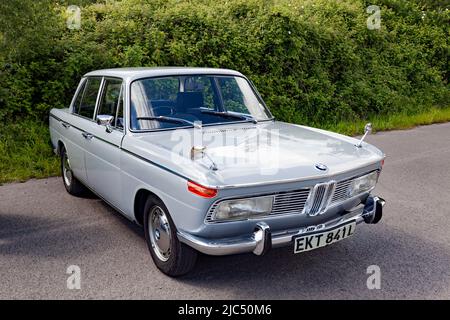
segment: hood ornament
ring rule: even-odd
[[[366,136],[372,132],[372,125],[371,123],[367,123],[365,126],[364,130],[364,134],[361,139],[355,146],[359,148],[363,147],[362,146],[362,143],[366,137]]]
[[[316,164],[315,163],[315,168],[320,171],[327,171],[328,169],[329,168],[325,165],[320,163]]]
[[[218,169],[217,165],[215,163],[212,159],[206,152],[206,147],[204,146],[193,146],[191,149],[191,160],[195,160],[201,158],[207,158],[211,164],[209,168],[210,169],[213,171],[217,171]]]
[[[191,160],[195,160],[201,158],[207,158],[211,164],[209,167],[210,170],[217,171],[218,169],[217,165],[216,164],[212,159],[206,152],[206,146],[203,146],[202,141],[203,143],[203,134],[202,125],[201,121],[195,121],[194,124],[194,136],[193,138],[194,142],[192,147],[190,153]]]

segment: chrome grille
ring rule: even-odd
[[[211,206],[205,219],[206,222],[213,222],[212,216],[219,203],[220,202],[217,202],[215,203]]]
[[[276,194],[274,200],[271,214],[299,213],[302,213],[306,202],[310,192],[310,188],[306,188],[296,191]]]
[[[334,204],[345,200],[348,198],[349,188],[353,180],[353,178],[347,180],[341,181],[337,183],[335,191],[333,197],[330,204]]]
[[[304,208],[310,192],[310,188],[305,188],[299,190],[274,194],[274,199],[271,214],[299,214],[303,212]],[[220,201],[213,204],[210,208],[206,217],[205,222],[213,222],[212,216]]]
[[[305,213],[311,216],[313,216],[324,213],[330,205],[335,205],[348,199],[349,197],[349,187],[353,180],[361,176],[354,176],[354,177],[337,182],[333,181],[317,184],[311,188],[305,188],[293,191],[271,194],[274,196],[274,200],[271,215],[282,214],[298,214]],[[208,211],[205,221],[208,222],[214,222],[212,216],[220,201],[213,204]]]
[[[310,216],[314,216],[318,214],[322,214],[327,208],[330,202],[333,193],[335,189],[336,181],[331,181],[329,182],[315,185],[314,189],[311,193],[307,203],[305,211]]]
[[[326,190],[326,186],[324,185],[319,185],[317,188],[313,199],[311,208],[308,212],[308,214],[313,215],[318,213],[321,207]]]

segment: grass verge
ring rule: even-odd
[[[28,119],[23,120],[18,123],[10,124],[0,127],[0,184],[8,182],[24,181],[33,178],[42,178],[51,176],[55,176],[59,174],[59,159],[54,155],[50,144],[49,137],[48,124],[38,121]],[[445,108],[432,108],[426,112],[412,115],[402,114],[398,114],[390,116],[373,117],[370,121],[373,125],[374,131],[382,131],[398,129],[408,129],[420,125],[425,125],[435,123],[450,122],[450,107]],[[358,120],[353,122],[345,122],[319,126],[322,128],[348,135],[357,135],[362,133],[365,124],[368,121]]]
[[[450,122],[450,106],[445,108],[432,108],[426,112],[411,115],[405,114],[397,114],[389,116],[385,116],[373,117],[368,120],[356,120],[352,122],[347,121],[335,124],[331,124],[320,126],[321,128],[351,136],[362,135],[364,126],[368,122],[372,122],[373,132],[395,130],[400,130],[409,129],[421,125],[427,125],[437,123]]]
[[[32,178],[42,178],[59,174],[59,160],[53,153],[50,143],[48,125],[46,123],[30,119],[26,119],[19,122],[0,126],[0,184],[5,182],[22,181]]]

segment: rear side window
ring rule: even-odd
[[[72,107],[73,113],[78,113],[78,112],[81,102],[85,88],[86,84],[86,80],[84,78],[83,81],[75,99]]]
[[[77,113],[82,116],[88,118],[92,119],[94,114],[97,97],[101,82],[101,78],[88,78],[85,87],[84,93]]]

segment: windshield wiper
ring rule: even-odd
[[[185,119],[172,117],[160,116],[153,117],[149,116],[145,116],[147,117],[138,117],[135,119],[140,120],[154,120],[163,122],[182,123],[188,124],[194,127],[201,127],[201,124],[198,124]]]
[[[210,114],[224,117],[229,118],[233,118],[243,120],[252,121],[253,123],[257,123],[257,120],[251,116],[242,115],[234,114],[227,112],[223,112],[211,110],[201,110],[202,113],[206,113]]]

